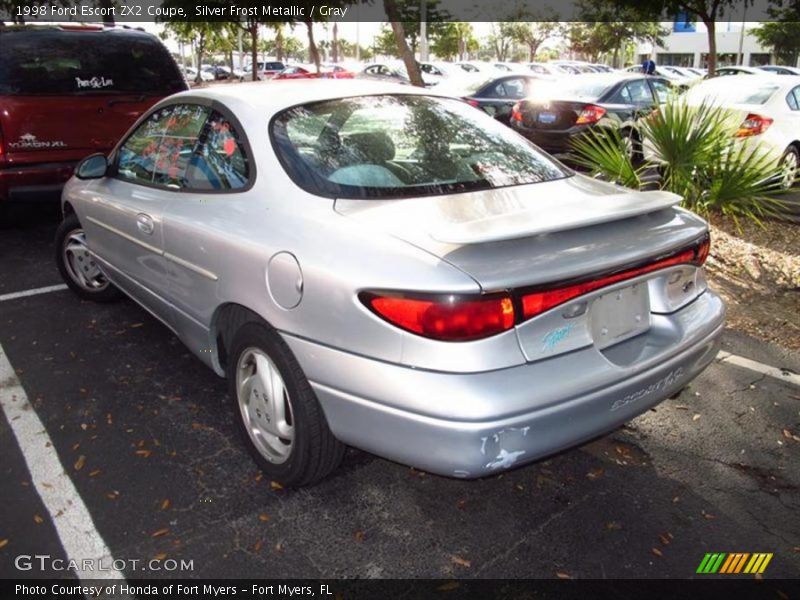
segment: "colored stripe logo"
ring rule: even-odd
[[[699,574],[762,574],[773,557],[773,553],[706,553],[696,571]]]

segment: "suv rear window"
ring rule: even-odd
[[[390,198],[446,194],[542,182],[567,177],[571,173],[513,131],[485,114],[458,100],[417,95],[382,95],[338,99],[299,106],[279,113],[272,121],[271,134],[282,164],[297,185],[314,194],[334,198]]]
[[[162,96],[184,90],[186,86],[173,59],[158,40],[147,35],[121,32],[40,30],[28,30],[0,32],[0,94],[17,95],[132,94],[130,93]]]

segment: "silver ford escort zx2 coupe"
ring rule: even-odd
[[[247,84],[179,93],[157,104],[125,135],[111,155],[86,157],[65,189],[56,253],[61,276],[80,298],[107,301],[124,292],[166,324],[202,361],[228,380],[243,439],[268,477],[293,486],[315,483],[338,467],[346,444],[441,475],[474,479],[522,464],[606,433],[684,388],[716,355],[726,309],[719,297],[707,288],[703,267],[710,246],[706,222],[678,206],[680,197],[662,192],[634,192],[574,173],[511,130],[466,103],[425,90],[374,82],[329,80]]]

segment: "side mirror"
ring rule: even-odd
[[[108,168],[108,162],[106,156],[100,152],[89,156],[80,161],[75,170],[76,177],[83,180],[92,179],[99,179],[106,175]]]

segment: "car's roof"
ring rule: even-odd
[[[178,95],[206,98],[223,102],[240,102],[271,114],[289,107],[320,101],[364,95],[399,94],[442,95],[425,88],[364,79],[326,79],[322,80],[312,79],[278,81],[276,82],[256,82],[244,83],[233,86],[217,86],[209,88],[191,90]],[[268,89],[264,86],[276,86]]]

